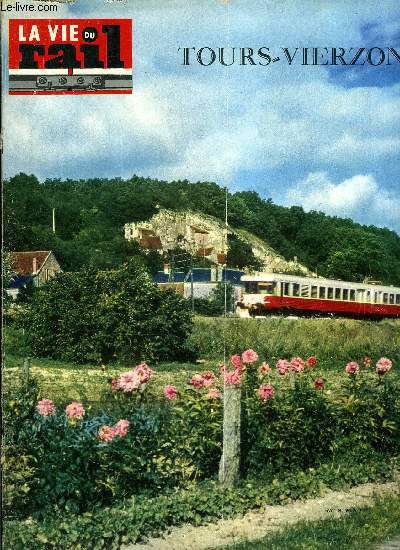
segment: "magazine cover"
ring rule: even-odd
[[[400,6],[396,0],[169,0],[5,0],[0,2],[1,26],[3,352],[2,357],[2,547],[9,549],[253,549],[400,548],[400,164]]]

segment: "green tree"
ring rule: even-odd
[[[134,259],[117,270],[101,271],[91,268],[84,268],[74,273],[61,273],[36,292],[29,303],[24,319],[30,345],[34,354],[79,362],[99,362],[106,363],[116,358],[124,360],[158,360],[183,358],[187,355],[186,340],[191,328],[191,318],[189,303],[172,291],[162,291],[153,283],[141,264]]]
[[[251,245],[233,233],[228,236],[228,248],[227,263],[229,266],[241,269],[248,268],[258,271],[262,269],[263,265],[261,261],[254,255]]]

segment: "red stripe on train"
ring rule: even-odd
[[[312,299],[306,299],[294,297],[265,296],[264,302],[265,309],[270,310],[286,308],[296,310],[318,311],[336,313],[348,313],[360,315],[373,315],[385,317],[400,317],[400,306],[385,304],[370,304],[354,302],[330,300]]]

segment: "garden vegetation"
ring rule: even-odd
[[[222,516],[226,517],[268,504],[319,494],[327,487],[335,488],[369,481],[390,479],[394,474],[400,451],[400,392],[392,361],[385,357],[343,363],[339,384],[332,385],[329,370],[321,376],[315,355],[304,360],[297,356],[267,363],[250,349],[240,355],[233,355],[226,365],[193,374],[184,388],[169,384],[150,392],[158,374],[143,362],[113,377],[108,386],[111,409],[93,415],[81,401],[59,406],[42,394],[34,379],[23,379],[8,390],[4,409],[6,454],[5,473],[6,497],[6,544],[15,548],[25,548],[28,540],[31,548],[117,548],[123,543],[134,542],[161,532],[168,526],[188,522],[199,524]],[[223,384],[242,386],[243,399],[241,483],[233,489],[223,489],[215,483],[221,454]]]

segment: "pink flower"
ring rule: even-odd
[[[316,366],[317,364],[317,358],[314,356],[309,356],[306,362],[307,366],[312,367]]]
[[[51,400],[47,399],[41,399],[37,404],[36,408],[39,414],[43,416],[50,416],[54,414],[56,409],[54,404]]]
[[[133,370],[139,377],[141,385],[142,384],[149,382],[148,381],[151,377],[153,373],[152,368],[151,370],[145,362],[136,366]]]
[[[323,389],[325,384],[325,380],[322,378],[318,378],[314,381],[314,385],[315,389],[319,390]]]
[[[137,370],[132,370],[123,373],[119,376],[118,383],[118,388],[125,392],[131,392],[134,390],[138,389],[141,384],[141,375]]]
[[[66,407],[66,415],[67,415],[69,419],[82,419],[85,414],[85,411],[83,406],[82,403],[74,401]]]
[[[224,384],[229,385],[240,385],[241,381],[241,375],[240,371],[236,369],[237,370],[231,371],[227,371],[227,369],[224,373]]]
[[[207,387],[212,386],[215,380],[215,375],[210,371],[204,371],[201,375],[203,379],[203,383],[204,387]]]
[[[376,366],[376,371],[379,375],[383,375],[387,373],[391,369],[392,365],[392,361],[388,358],[382,357],[377,361]]]
[[[113,429],[114,429],[114,434],[121,437],[125,437],[127,434],[128,428],[130,424],[129,420],[124,419],[120,419],[115,425]]]
[[[284,375],[290,370],[291,366],[291,365],[287,360],[283,359],[279,359],[276,364],[276,367],[280,375]]]
[[[258,373],[263,376],[264,376],[271,372],[271,369],[269,365],[265,362],[263,362],[260,366],[258,370]]]
[[[365,356],[363,362],[365,367],[369,367],[371,365],[372,361],[372,360],[369,356]]]
[[[164,394],[167,399],[172,400],[176,398],[178,393],[176,387],[172,385],[168,385],[164,387]]]
[[[188,383],[194,387],[196,388],[200,388],[203,387],[204,384],[204,380],[202,375],[197,373],[193,375],[191,379]]]
[[[259,397],[264,401],[274,396],[274,391],[273,387],[269,384],[264,384],[259,387],[258,392]]]
[[[228,370],[228,369],[227,365],[223,364],[221,364],[220,366],[219,364],[219,369],[222,375],[224,375]]]
[[[221,394],[218,388],[210,388],[210,389],[206,395],[205,394],[205,398],[210,399],[216,399],[220,398]]]
[[[291,364],[291,369],[295,372],[300,372],[304,371],[304,364],[305,366],[303,359],[299,357],[295,357],[291,359],[290,366]]]
[[[112,391],[116,391],[120,389],[119,386],[119,379],[117,378],[113,378],[111,381],[111,387]]]
[[[251,364],[257,361],[258,359],[258,355],[254,350],[250,349],[246,350],[242,353],[242,359],[243,363],[247,364]]]
[[[230,360],[234,368],[240,370],[242,369],[242,363],[241,356],[237,354],[232,356],[231,356]]]
[[[345,369],[348,374],[351,375],[355,374],[359,370],[359,366],[357,362],[350,362],[346,365]]]
[[[104,442],[110,442],[114,438],[116,434],[114,428],[110,427],[111,426],[104,425],[99,429],[98,436],[99,439]]]

